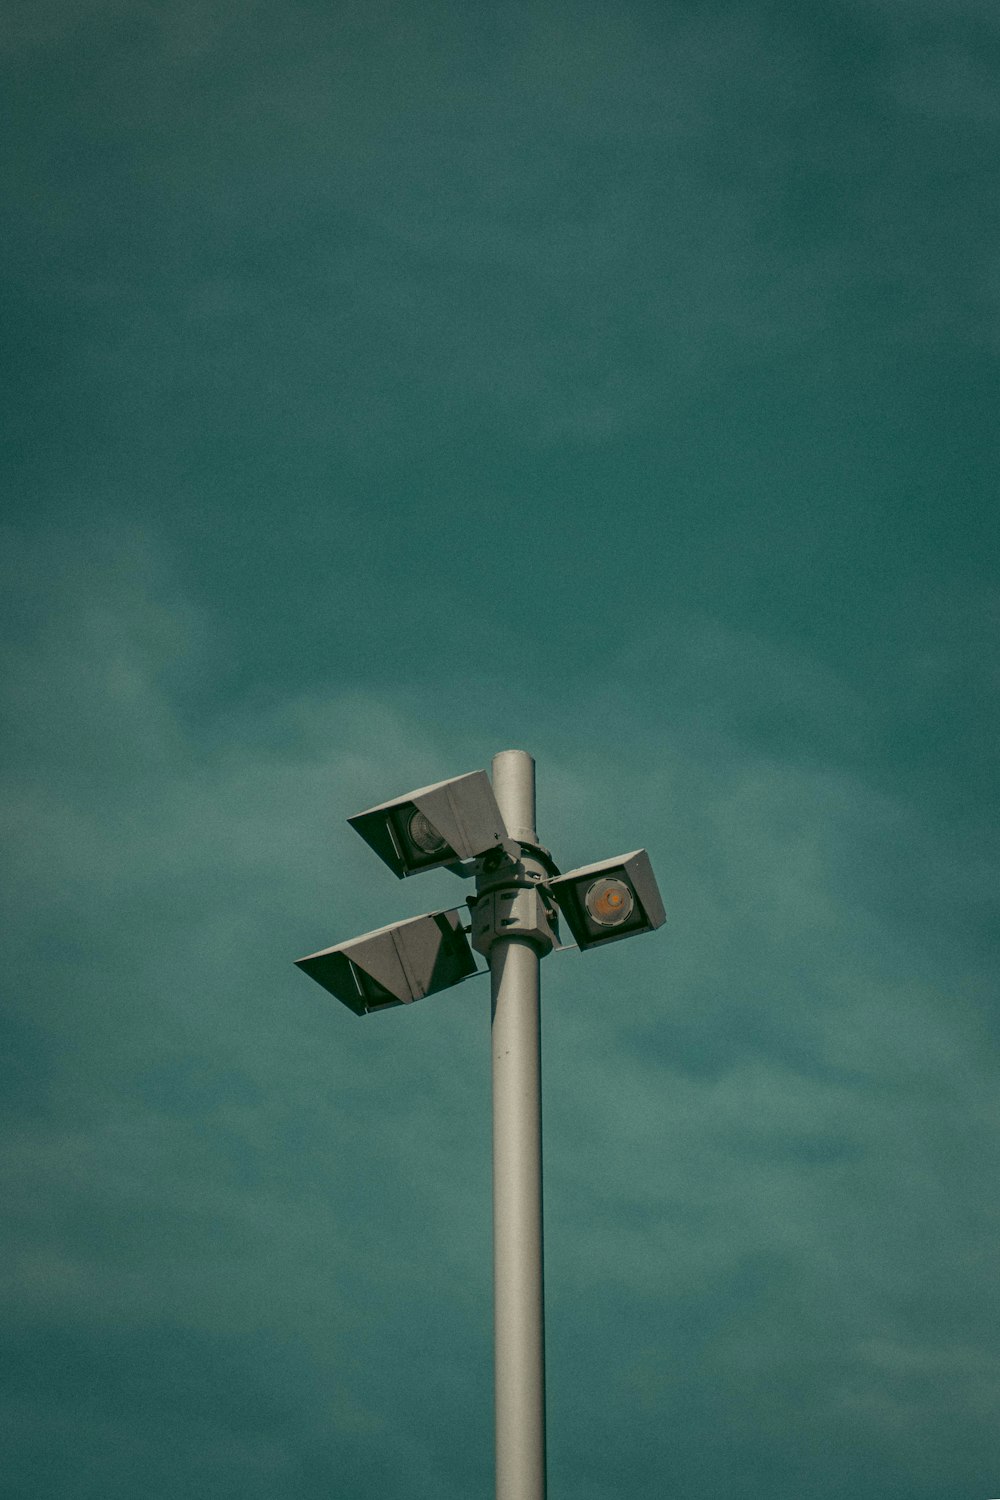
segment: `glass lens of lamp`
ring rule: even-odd
[[[446,846],[446,841],[421,811],[414,811],[410,816],[407,827],[408,836],[416,848],[425,854],[432,855],[441,852]]]
[[[619,925],[628,919],[632,912],[634,904],[631,890],[623,881],[611,878],[603,878],[594,882],[587,890],[584,897],[584,904],[591,918],[599,925],[611,927]]]

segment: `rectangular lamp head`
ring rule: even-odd
[[[478,771],[422,788],[348,818],[350,824],[400,879],[429,869],[454,866],[499,847],[514,855],[517,849],[504,824],[486,771]]]
[[[543,882],[556,900],[579,948],[584,950],[659,928],[666,920],[661,898],[648,856],[644,849],[612,859],[583,867]]]
[[[453,909],[430,913],[385,927],[297,960],[295,964],[358,1015],[412,1002],[449,987],[477,972],[476,960],[462,926],[460,912]]]

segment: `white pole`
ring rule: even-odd
[[[531,942],[515,937],[496,939],[490,951],[492,998],[493,1168],[495,1367],[496,1500],[545,1500],[545,1429],[540,1070],[539,952]],[[535,827],[534,760],[526,752],[509,749],[492,758],[492,780],[498,804],[510,834],[524,842],[538,843]]]

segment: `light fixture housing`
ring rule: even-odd
[[[492,786],[485,771],[478,771],[427,786],[348,818],[349,823],[399,878],[438,868],[452,868],[463,877],[469,873],[461,864],[499,848],[515,859],[519,848],[509,835],[498,807]]]
[[[666,921],[663,905],[647,852],[642,849],[613,859],[585,866],[548,880],[544,884],[556,901],[579,948],[584,950],[653,930]]]
[[[296,965],[358,1015],[409,1003],[452,986],[479,972],[458,910],[448,909],[412,918],[376,930],[297,960]]]

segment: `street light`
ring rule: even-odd
[[[462,864],[496,849],[516,858],[517,846],[507,833],[490,781],[482,770],[416,790],[347,819],[380,858],[401,878],[439,867],[451,868],[461,875],[468,873]]]
[[[478,972],[476,962],[456,910],[444,910],[397,923],[297,960],[297,966],[359,1015],[411,1002],[449,987]]]
[[[297,965],[358,1015],[406,1004],[454,985],[478,972],[474,952],[485,956],[491,976],[492,1045],[496,1500],[545,1500],[544,1321],[543,1309],[539,970],[540,958],[560,947],[558,919],[561,913],[581,950],[657,929],[666,919],[648,855],[644,849],[562,874],[535,832],[534,760],[525,751],[507,750],[492,758],[492,785],[484,770],[431,785],[347,819],[399,878],[440,867],[476,880],[476,895],[468,897],[469,925],[462,922],[459,908],[437,911],[385,927],[298,960]]]
[[[659,927],[665,920],[665,914],[648,855],[643,849],[616,859],[581,867],[546,883],[557,902],[580,949],[585,950]]]

